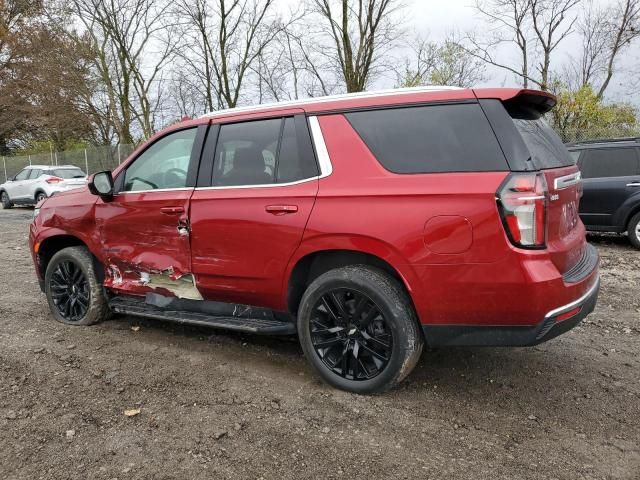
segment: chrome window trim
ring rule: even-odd
[[[153,189],[145,190],[139,190],[125,191],[121,191],[114,194],[116,195],[130,194],[145,193],[163,192],[174,191],[182,191],[193,190],[195,187],[178,187],[176,188]]]
[[[320,169],[320,174],[319,178],[323,178],[332,174],[333,168],[320,125],[317,116],[308,116],[308,121],[313,143]]]
[[[309,116],[308,121],[314,147],[320,170],[320,175],[315,176],[291,182],[250,185],[222,186],[195,187],[195,190],[217,190],[240,189],[263,188],[270,188],[291,186],[321,179],[327,177],[332,174],[333,170],[332,164],[329,155],[319,123],[317,116]]]
[[[262,188],[268,188],[281,187],[295,185],[312,181],[317,180],[321,177],[316,176],[292,182],[282,183],[261,184],[251,185],[224,186],[195,187],[195,190],[218,190],[239,189]]]

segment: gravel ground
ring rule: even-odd
[[[232,334],[123,317],[92,327],[68,327],[54,321],[37,284],[26,241],[31,209],[0,211],[0,451],[0,479],[150,479],[451,478],[477,479],[559,478],[640,478],[640,253],[616,237],[591,238],[602,255],[602,290],[597,310],[580,327],[548,343],[532,348],[455,348],[425,352],[418,367],[399,388],[380,396],[357,396],[322,385],[306,363],[296,341]]]

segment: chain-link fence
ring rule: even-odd
[[[599,140],[625,138],[640,138],[640,126],[624,128],[618,127],[613,128],[603,127],[595,127],[587,129],[568,129],[557,132],[565,143],[584,142],[582,141]]]
[[[73,165],[79,167],[88,174],[95,173],[99,171],[112,170],[116,167],[130,155],[136,146],[133,145],[121,144],[113,146],[90,147],[85,149],[80,149],[61,152],[53,152],[19,156],[12,156],[2,157],[2,163],[0,166],[3,170],[0,174],[0,178],[4,178],[4,182],[12,178],[25,167],[31,165]]]

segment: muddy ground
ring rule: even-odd
[[[399,388],[380,396],[356,396],[322,385],[305,361],[296,341],[232,334],[123,317],[92,327],[69,327],[53,321],[36,281],[26,242],[31,209],[18,208],[0,212],[0,479],[148,479],[461,478],[465,479],[524,478],[640,478],[640,254],[618,237],[591,238],[602,255],[602,291],[597,309],[582,326],[557,339],[532,349],[458,348],[425,352],[418,367]],[[141,412],[129,418],[123,412],[133,409]]]

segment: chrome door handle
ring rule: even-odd
[[[179,214],[184,213],[185,209],[181,206],[173,206],[169,207],[161,207],[160,210],[163,214],[170,215],[175,215]]]
[[[629,183],[625,186],[630,187],[640,187],[640,182],[631,182],[633,183]]]
[[[294,213],[298,211],[297,205],[269,205],[265,207],[265,211],[274,215],[282,215]]]

